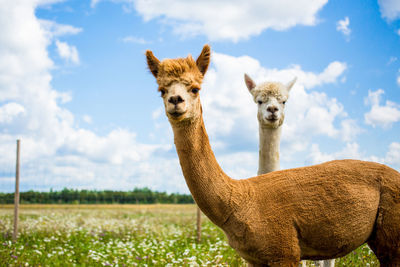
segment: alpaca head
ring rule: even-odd
[[[175,124],[183,122],[190,122],[201,116],[201,105],[199,95],[203,78],[208,68],[210,60],[210,47],[206,44],[196,61],[189,55],[188,57],[184,58],[158,60],[149,49],[146,52],[147,63],[151,72],[157,80],[158,88],[164,103],[166,115],[171,123]]]
[[[281,126],[284,120],[284,112],[285,104],[288,99],[290,90],[294,84],[297,78],[295,78],[290,82],[286,85],[278,82],[265,82],[258,85],[246,74],[244,76],[246,85],[248,89],[252,95],[255,102],[258,106],[258,114],[257,116],[261,127],[272,128],[277,128]]]

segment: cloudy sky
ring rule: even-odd
[[[0,191],[13,191],[16,139],[20,138],[22,143],[21,190],[41,190],[75,188],[128,190],[146,186],[155,190],[171,192],[188,192],[173,144],[173,137],[154,78],[147,69],[143,52],[150,48],[159,59],[198,55],[206,42],[212,46],[212,64],[206,76],[201,93],[206,127],[216,156],[223,169],[234,178],[244,178],[256,175],[258,164],[258,123],[256,117],[256,107],[243,81],[243,72],[248,73],[257,83],[268,80],[287,82],[297,75],[298,81],[293,88],[286,106],[286,115],[281,143],[281,168],[290,168],[314,164],[334,159],[351,158],[382,162],[400,171],[400,0],[289,0],[275,1],[191,0],[0,0]]]

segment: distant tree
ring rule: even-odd
[[[174,203],[179,204],[194,203],[192,196],[187,194],[179,194],[153,191],[146,187],[144,188],[135,188],[131,191],[92,190],[77,190],[65,188],[60,191],[55,191],[51,188],[49,192],[37,192],[32,190],[20,193],[21,203],[26,204],[73,204],[110,204],[114,203],[123,204],[142,204],[165,203]],[[0,193],[0,204],[10,204],[14,203],[14,193]]]

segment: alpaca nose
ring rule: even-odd
[[[279,110],[278,107],[274,106],[268,106],[267,108],[267,112],[268,110],[269,112],[274,113],[278,111]]]
[[[175,95],[177,96],[171,96],[168,100],[168,102],[173,104],[176,105],[180,103],[184,102],[184,101],[180,95]]]

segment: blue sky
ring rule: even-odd
[[[15,139],[22,139],[21,190],[47,190],[66,187],[77,188],[126,190],[146,186],[156,190],[172,192],[188,192],[173,144],[173,138],[154,79],[147,69],[143,52],[150,48],[159,59],[198,55],[206,42],[213,48],[212,61],[201,91],[205,122],[217,160],[228,174],[237,179],[255,176],[258,165],[258,128],[255,105],[243,81],[243,72],[248,73],[256,82],[271,81],[289,82],[296,75],[298,80],[291,92],[286,108],[286,115],[281,143],[281,168],[290,168],[314,164],[334,159],[353,158],[381,162],[400,171],[400,2],[395,0],[314,0],[257,1],[111,0],[18,0],[14,1],[0,0],[0,179],[0,191],[12,191],[15,162]]]

